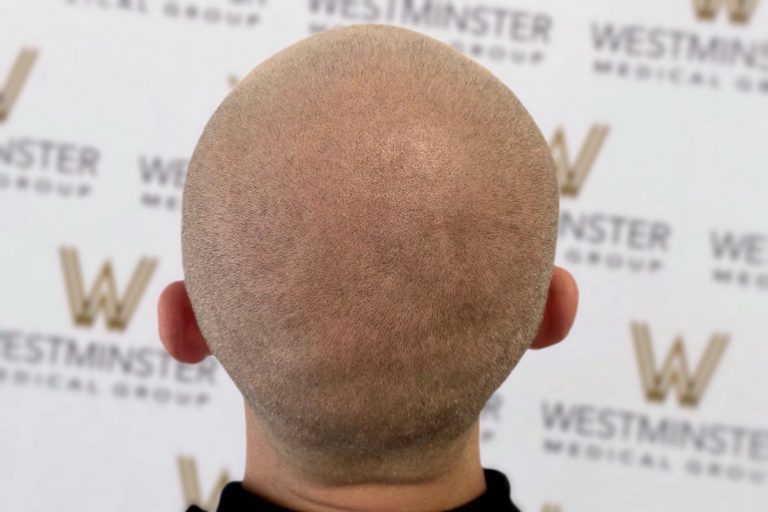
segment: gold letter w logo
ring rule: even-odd
[[[609,132],[608,126],[602,125],[596,125],[591,128],[575,162],[570,161],[565,134],[563,128],[558,128],[550,144],[560,187],[561,196],[577,197],[592,168]]]
[[[182,456],[177,458],[177,462],[185,507],[196,505],[210,511],[217,509],[220,493],[229,480],[229,475],[226,470],[222,470],[209,496],[208,501],[204,504],[202,503],[199,478],[195,459],[191,457],[184,457]]]
[[[728,12],[730,20],[734,23],[745,24],[749,22],[753,13],[757,6],[758,0],[693,0],[695,10],[698,17],[703,20],[712,20],[716,18],[721,9],[725,8]]]
[[[70,307],[75,324],[85,326],[91,326],[100,309],[105,313],[108,328],[115,330],[124,330],[137,306],[142,294],[148,283],[157,264],[157,259],[142,258],[131,279],[126,291],[121,299],[118,294],[111,263],[107,261],[103,265],[91,288],[90,294],[86,295],[77,252],[74,248],[60,248],[60,254]]]
[[[6,81],[2,89],[0,89],[0,122],[4,121],[8,116],[19,95],[30,72],[37,56],[37,51],[33,49],[23,48],[18,54],[15,62],[7,76]]]
[[[714,334],[711,338],[694,374],[690,372],[682,337],[676,338],[660,370],[656,366],[650,333],[648,325],[643,323],[632,323],[632,330],[640,374],[647,400],[663,402],[667,396],[670,387],[674,386],[677,391],[679,403],[684,406],[693,407],[697,406],[717,367],[728,343],[728,335]]]

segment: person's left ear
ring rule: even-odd
[[[160,338],[166,351],[175,359],[183,363],[193,364],[201,361],[211,353],[197,323],[193,309],[183,281],[176,281],[167,286],[160,295],[158,302],[158,325]]]

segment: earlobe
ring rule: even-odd
[[[567,270],[555,266],[542,321],[537,335],[531,345],[531,349],[541,349],[555,344],[563,340],[568,334],[574,322],[578,304],[578,288],[572,275]]]
[[[194,312],[183,281],[177,281],[167,286],[162,292],[158,301],[158,324],[159,334],[166,351],[175,359],[181,362],[191,364],[200,362],[210,354],[207,344],[198,326]]]

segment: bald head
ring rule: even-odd
[[[552,270],[557,224],[557,187],[548,146],[516,96],[488,71],[442,43],[407,30],[380,26],[360,26],[322,32],[286,49],[258,66],[230,93],[209,121],[190,162],[183,203],[183,259],[187,287],[201,330],[211,348],[268,431],[292,449],[382,463],[392,453],[412,453],[451,442],[471,428],[488,397],[502,383],[530,343],[541,319]]]

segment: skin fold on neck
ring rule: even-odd
[[[308,472],[307,466],[318,467],[314,463],[300,460],[266,432],[258,418],[246,404],[247,454],[243,485],[245,489],[271,502],[289,509],[305,512],[335,512],[346,511],[375,512],[392,511],[435,512],[453,509],[470,502],[485,492],[486,486],[479,450],[479,426],[477,422],[441,456],[433,457],[426,456],[419,464],[424,474],[419,478],[413,477],[407,480],[376,483],[339,484],[324,482]]]

